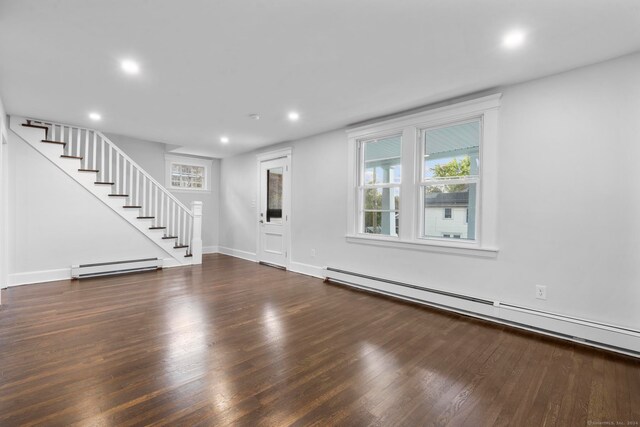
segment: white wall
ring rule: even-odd
[[[8,264],[8,243],[7,239],[8,205],[8,169],[7,146],[5,143],[8,141],[8,127],[6,113],[0,97],[0,288],[7,286]]]
[[[256,214],[257,173],[255,152],[223,159],[221,163],[220,176],[220,236],[219,245],[242,252],[255,253],[256,237],[255,231],[257,219]]]
[[[219,202],[220,180],[220,159],[207,159],[212,161],[212,168],[209,185],[212,191],[204,192],[172,191],[173,195],[189,208],[192,201],[203,201],[202,231],[203,248],[205,252],[217,251],[219,230]],[[155,179],[161,184],[165,186],[165,155],[168,151],[166,144],[155,142],[114,134],[105,135],[110,139]]]
[[[346,242],[347,194],[347,140],[344,131],[338,130],[287,144],[293,147],[292,172],[292,264],[306,264],[318,267],[331,266],[513,304],[635,328],[640,327],[640,264],[637,259],[640,249],[640,169],[636,164],[640,156],[640,53],[503,89],[499,150],[499,253],[496,259],[377,247]],[[252,203],[256,197],[256,152],[223,159],[221,170],[221,224],[220,246],[245,253],[256,253],[256,210]],[[535,299],[535,284],[546,284],[548,300]]]

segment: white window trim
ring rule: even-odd
[[[434,109],[352,128],[347,129],[348,141],[348,204],[347,233],[346,238],[348,242],[408,249],[481,256],[496,256],[498,251],[497,244],[497,173],[498,121],[501,93],[495,94]],[[481,163],[479,196],[477,210],[477,221],[476,240],[470,241],[421,237],[421,219],[422,215],[420,207],[421,155],[422,150],[420,136],[423,129],[467,120],[479,117],[482,121],[482,139],[480,149]],[[360,233],[358,227],[360,222],[358,208],[358,178],[359,170],[358,145],[361,140],[377,138],[392,134],[402,134],[402,155],[403,163],[400,206],[400,233],[398,237],[382,236]]]
[[[165,154],[165,187],[173,192],[198,193],[211,193],[211,173],[213,165],[213,161],[208,159],[199,158],[184,156],[180,156],[169,154]],[[204,179],[204,188],[200,189],[177,187],[172,185],[171,176],[172,166],[175,164],[204,167],[205,174]]]

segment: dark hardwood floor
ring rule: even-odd
[[[0,319],[0,425],[93,426],[117,426],[162,424],[174,426],[195,425],[323,425],[583,426],[612,421],[616,425],[640,425],[640,361],[353,290],[316,279],[221,255],[208,255],[203,265],[126,276],[15,287],[4,291]]]

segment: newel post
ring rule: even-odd
[[[201,238],[202,230],[202,208],[203,204],[202,201],[191,201],[191,208],[193,215],[193,233],[191,241],[192,264],[202,264],[202,236]]]

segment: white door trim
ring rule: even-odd
[[[287,255],[285,259],[285,268],[289,271],[291,260],[291,221],[292,175],[292,147],[285,148],[257,154],[256,158],[257,160],[256,165],[257,169],[256,196],[255,224],[256,228],[256,260],[260,262],[261,235],[260,222],[259,224],[260,216],[261,176],[261,162],[283,158],[287,158],[288,167],[285,173],[284,186],[283,191],[289,197],[285,197],[283,205],[283,217],[285,220],[285,242]]]
[[[292,147],[287,147],[289,148],[285,148],[271,151],[257,154],[258,165],[263,161],[272,160],[284,157],[291,157],[292,153]]]

